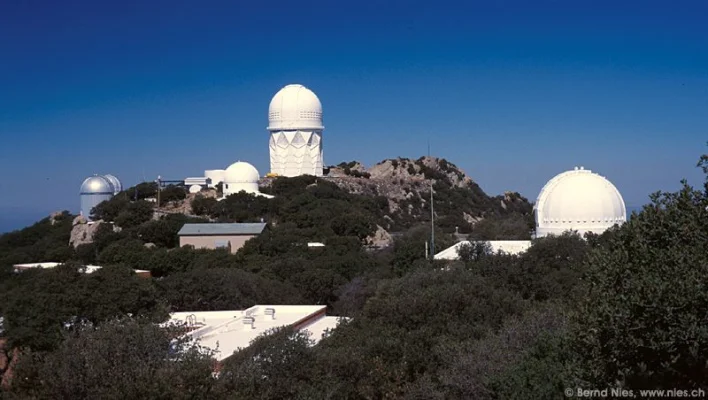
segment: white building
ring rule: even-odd
[[[213,170],[206,170],[204,173],[205,178],[210,181],[207,182],[209,188],[214,187],[220,183],[224,181],[225,170],[221,169],[217,169]]]
[[[487,241],[490,247],[491,252],[495,254],[499,253],[503,253],[511,255],[515,255],[520,254],[528,250],[531,246],[532,242],[528,240],[502,240],[498,241]],[[459,249],[464,245],[470,245],[473,243],[469,241],[462,241],[434,255],[434,260],[459,260]]]
[[[18,273],[27,270],[36,268],[45,269],[51,269],[63,264],[58,262],[36,262],[38,263],[33,263],[17,264],[13,265],[13,272]],[[91,265],[82,265],[80,268],[80,272],[87,274],[90,274],[104,267],[101,266]],[[135,274],[144,277],[151,277],[151,272],[147,270],[143,270],[135,269]]]
[[[270,198],[273,197],[259,192],[258,182],[260,178],[258,170],[252,165],[246,162],[238,161],[228,167],[225,171],[223,177],[223,197],[243,191],[247,193]]]
[[[306,330],[310,333],[310,337],[315,343],[322,339],[327,329],[335,329],[341,317],[326,316],[326,306],[306,305],[257,305],[245,310],[193,312],[179,312],[171,314],[169,321],[162,326],[174,323],[185,324],[190,331],[185,335],[198,341],[200,345],[216,352],[215,357],[218,362],[230,357],[237,350],[248,347],[252,341],[270,329],[280,327],[289,326],[296,330]]]
[[[307,174],[317,176],[323,176],[323,162],[322,133],[324,129],[322,114],[322,106],[317,96],[309,89],[301,85],[293,84],[283,87],[271,100],[269,108],[269,122],[270,140],[269,144],[271,172],[280,176],[292,177]]]
[[[606,178],[581,167],[559,174],[551,179],[542,189],[534,206],[536,222],[536,237],[543,237],[550,234],[559,235],[568,230],[574,230],[583,235],[588,232],[599,234],[616,224],[623,224],[626,220],[626,213],[625,204],[621,195],[615,186]]]

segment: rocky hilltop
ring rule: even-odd
[[[336,165],[326,169],[324,178],[350,193],[385,197],[388,202],[390,226],[386,229],[397,229],[411,226],[417,221],[429,220],[430,216],[429,200],[431,187],[433,188],[435,214],[441,228],[451,231],[469,232],[474,224],[487,216],[514,213],[529,216],[533,210],[528,200],[515,192],[507,192],[498,196],[489,196],[463,171],[454,164],[442,158],[430,157],[422,157],[416,160],[405,158],[386,159],[369,168],[356,161]],[[267,188],[274,178],[264,178],[260,185]]]

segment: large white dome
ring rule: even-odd
[[[323,130],[322,105],[317,96],[310,90],[302,85],[296,84],[291,84],[284,87],[276,93],[269,105],[269,123],[268,130],[272,131],[303,130]]]
[[[258,192],[258,187],[259,173],[254,166],[246,162],[239,161],[229,166],[224,172],[224,183],[223,191],[225,195],[236,193],[243,191],[250,193]]]
[[[583,167],[561,173],[553,178],[542,188],[534,207],[536,214],[536,233],[538,238],[552,234],[558,235],[569,230],[576,230],[582,235],[588,232],[599,234],[616,224],[621,224],[626,221],[626,213],[625,204],[621,195],[615,186],[604,177],[583,168]]]

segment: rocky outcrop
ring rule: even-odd
[[[530,212],[531,207],[527,200],[515,192],[508,192],[498,196],[489,196],[463,171],[455,165],[444,159],[433,157],[422,157],[416,160],[400,158],[386,159],[369,168],[359,162],[353,161],[327,167],[321,181],[331,182],[347,192],[372,197],[384,197],[388,204],[387,213],[379,223],[384,231],[405,229],[421,220],[429,219],[430,210],[428,206],[431,188],[435,188],[436,215],[449,230],[459,226],[461,231],[469,231],[472,226],[489,214],[518,212],[525,214]],[[185,200],[168,204],[155,210],[155,219],[167,214],[180,213],[192,216],[191,203],[196,194],[189,194]],[[264,176],[259,183],[260,188],[268,188],[276,178]],[[217,197],[216,190],[201,191],[198,196]],[[316,186],[321,180],[317,179],[310,187]]]
[[[101,220],[90,223],[82,216],[77,216],[73,221],[69,244],[75,248],[80,245],[92,243],[95,234],[101,225],[108,223]],[[114,232],[118,232],[122,229],[110,223],[112,227]]]
[[[377,229],[374,234],[366,238],[366,242],[372,247],[383,248],[390,246],[393,242],[393,237],[381,226],[377,225]]]
[[[195,197],[199,196],[207,198],[217,198],[218,196],[216,189],[209,189],[196,193],[188,193],[185,199],[180,201],[175,201],[169,202],[160,207],[156,207],[153,214],[153,220],[157,220],[166,215],[173,214],[182,214],[188,216],[195,216],[192,210],[191,204]]]
[[[49,217],[49,221],[51,225],[54,225],[59,222],[62,216],[63,218],[64,213],[60,211],[55,211],[57,212],[52,212]]]

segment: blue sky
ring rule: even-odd
[[[553,176],[578,164],[605,175],[620,189],[628,206],[642,205],[654,190],[676,190],[682,177],[697,185],[703,178],[695,166],[708,137],[708,3],[696,1],[631,2],[571,1],[418,2],[412,1],[343,2],[154,1],[70,2],[13,1],[0,3],[0,191],[0,228],[25,224],[56,209],[79,210],[78,188],[85,175],[112,172],[128,186],[159,175],[175,179],[200,175],[204,169],[222,168],[239,159],[253,163],[263,175],[268,169],[267,106],[273,94],[287,83],[302,83],[316,92],[324,104],[326,164],[358,159],[368,165],[396,156],[415,158],[425,154],[430,139],[433,155],[446,158],[461,167],[491,195],[513,189],[534,200],[542,185]]]

